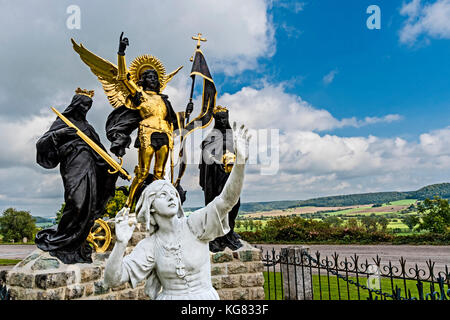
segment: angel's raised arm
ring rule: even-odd
[[[77,44],[72,38],[71,40],[74,51],[78,53],[81,59],[98,78],[101,83],[111,105],[116,108],[127,104],[127,97],[134,92],[135,88],[127,86],[130,82],[128,81],[122,81],[118,79],[119,73],[117,66],[109,61],[98,56],[84,47],[82,44]],[[126,72],[125,60],[123,60],[123,67]],[[125,72],[125,80],[127,78]]]
[[[126,47],[130,44],[129,43],[128,38],[123,38],[123,31],[120,36],[118,54],[118,71],[117,80],[121,81],[127,88],[130,92],[133,97],[139,89],[138,88],[138,87],[134,81],[130,79],[126,65],[125,54]]]

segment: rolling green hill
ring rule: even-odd
[[[426,198],[431,198],[434,196],[438,196],[442,198],[449,199],[450,199],[450,183],[443,183],[439,184],[435,184],[427,186],[424,187],[416,191],[409,192],[407,198],[412,199],[416,199],[423,200]]]
[[[47,224],[52,223],[54,219],[51,219],[37,216],[33,216],[33,217],[35,220],[36,224],[43,224],[43,223]]]
[[[241,203],[240,210],[242,212],[256,212],[276,210],[281,210],[298,207],[307,206],[327,207],[340,206],[345,206],[371,204],[381,204],[393,201],[408,199],[424,200],[426,198],[432,198],[436,196],[447,199],[450,199],[450,183],[441,183],[427,186],[415,191],[397,192],[381,192],[357,194],[344,195],[323,197],[306,200],[259,202]],[[190,208],[191,210],[195,210],[197,208]]]

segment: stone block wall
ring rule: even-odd
[[[143,284],[139,287],[132,289],[130,285],[126,284],[120,287],[112,289],[106,288],[102,281],[104,269],[104,264],[109,253],[103,254],[96,254],[92,264],[82,264],[66,265],[62,263],[57,259],[38,249],[31,254],[30,256],[8,272],[6,282],[10,292],[11,299],[16,300],[73,300],[77,299],[100,300],[133,299],[145,299]]]
[[[221,252],[211,254],[211,269],[212,283],[219,295],[220,299],[225,300],[261,300],[265,299],[264,290],[263,264],[261,258],[261,251],[242,241],[243,247],[233,252],[228,248]]]
[[[149,300],[144,291],[145,280],[134,289],[128,284],[113,288],[107,288],[103,282],[105,264],[110,252],[93,254],[93,264],[81,264],[67,265],[47,253],[37,249],[7,273],[5,282],[10,290],[11,299],[18,300]],[[229,249],[216,253],[211,253],[211,270],[212,282],[222,300],[264,300],[264,286],[263,267],[260,250],[255,248],[243,241],[243,247],[234,252]],[[145,237],[145,233],[138,227],[127,248],[128,254],[138,242]]]

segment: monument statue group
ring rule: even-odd
[[[99,80],[113,109],[105,121],[106,136],[110,143],[109,151],[119,160],[114,159],[102,144],[97,133],[85,118],[93,103],[94,91],[77,88],[69,106],[62,112],[51,108],[58,116],[49,129],[37,142],[37,163],[48,170],[59,166],[64,188],[65,204],[59,224],[37,233],[35,241],[38,248],[57,258],[65,264],[92,263],[93,248],[87,240],[95,222],[103,216],[107,202],[114,195],[118,177],[130,181],[126,203],[115,215],[116,241],[105,266],[104,283],[112,288],[127,282],[133,287],[145,280],[145,292],[152,299],[220,299],[211,282],[210,252],[218,252],[228,248],[235,251],[242,246],[239,237],[234,231],[235,220],[238,213],[250,138],[246,126],[230,125],[228,108],[216,105],[216,89],[200,46],[205,39],[199,35],[191,38],[197,41],[191,72],[192,84],[190,97],[185,111],[176,112],[163,90],[182,67],[168,74],[160,60],[149,54],[136,57],[127,68],[125,52],[131,42],[121,33],[119,40],[116,65],[96,55],[72,39],[73,49]],[[199,166],[199,183],[204,193],[205,206],[186,216],[182,206],[187,194],[180,185],[186,168],[186,137],[195,130],[208,127],[214,120],[214,127],[201,144],[201,154]],[[131,134],[136,130],[138,134],[133,146],[138,149],[138,159],[133,178],[123,167],[123,157],[132,142]],[[196,75],[203,78],[203,96],[200,115],[189,121],[194,106],[192,100]],[[148,236],[139,242],[129,254],[125,255],[126,249],[137,223],[144,225]],[[175,179],[175,155],[179,161],[178,175]],[[180,147],[178,154],[174,155],[174,146],[178,138]],[[165,174],[169,162],[170,178]]]

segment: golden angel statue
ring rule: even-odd
[[[131,133],[138,128],[138,136],[134,144],[138,149],[138,164],[135,168],[135,176],[131,184],[127,201],[125,206],[131,208],[138,192],[148,178],[152,180],[164,179],[167,161],[173,150],[174,140],[174,130],[183,128],[184,122],[184,112],[175,112],[172,107],[167,96],[161,93],[167,84],[182,67],[167,75],[163,65],[159,59],[150,55],[139,56],[132,61],[129,70],[126,65],[125,50],[129,43],[128,38],[123,38],[123,31],[120,36],[117,66],[87,50],[82,44],[78,44],[72,39],[73,47],[83,61],[99,79],[111,105],[115,108],[108,117],[106,124],[106,134],[111,143],[110,151],[120,158],[124,155],[131,142]],[[171,174],[173,180],[173,157],[171,157]],[[153,157],[154,159],[153,174],[150,173]],[[189,114],[193,110],[186,110]]]

